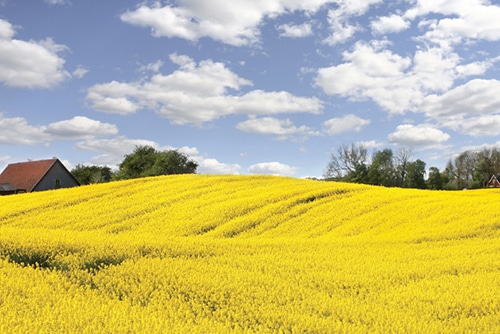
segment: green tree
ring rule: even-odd
[[[174,174],[188,174],[195,173],[198,166],[198,164],[183,154],[176,150],[158,151],[150,146],[137,146],[133,153],[126,155],[124,159],[119,166],[119,170],[117,174],[117,179],[127,179],[151,176]]]
[[[429,175],[427,181],[427,188],[429,189],[436,190],[440,190],[444,189],[444,185],[446,184],[445,180],[446,181],[444,176],[437,167],[430,167],[429,170]]]
[[[405,186],[409,188],[425,189],[426,187],[425,177],[426,169],[425,170],[426,164],[422,160],[418,159],[412,162],[408,162],[406,166],[407,174],[405,182]]]
[[[450,159],[446,167],[446,172],[449,177],[449,184],[445,187],[448,189],[455,189],[474,188],[480,186],[474,179],[476,174],[476,170],[478,166],[479,156],[477,152],[469,151],[464,151],[457,156],[453,161]]]
[[[394,167],[393,158],[393,153],[391,149],[385,149],[381,151],[378,151],[374,154],[372,163],[368,170],[368,180],[370,184],[386,186],[395,186],[397,183],[397,173]]]
[[[491,177],[493,175],[497,175],[500,171],[500,152],[496,147],[491,149],[484,149],[477,153],[476,166],[474,174],[474,187],[484,187]]]
[[[147,176],[151,176],[150,171],[155,162],[156,156],[156,151],[153,147],[149,146],[136,146],[133,153],[126,155],[123,161],[119,165],[119,169],[117,175],[117,179],[129,179],[143,177]]]
[[[356,183],[367,183],[368,169],[368,168],[364,163],[362,164],[355,166],[355,170],[349,173],[341,179],[343,180],[341,181]]]
[[[195,173],[198,166],[198,164],[190,159],[185,155],[181,153],[176,150],[167,150],[169,151],[157,152],[156,158],[151,170],[153,175],[185,174]]]
[[[71,170],[71,173],[80,184],[83,185],[96,183],[100,183],[109,182],[112,178],[113,173],[109,167],[103,166],[87,166],[82,164],[78,164],[75,168]]]

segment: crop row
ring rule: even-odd
[[[135,180],[0,198],[0,333],[46,332],[71,333],[221,333],[225,332],[302,333],[400,333],[413,332],[444,333],[491,332],[500,327],[500,216],[490,207],[500,194],[497,190],[442,192],[396,189],[263,176],[224,176],[186,175]]]

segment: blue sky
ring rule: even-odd
[[[500,145],[500,1],[462,0],[334,0],[247,0],[107,1],[47,0],[31,1],[0,0],[0,169],[12,162],[58,157],[71,169],[79,163],[115,166],[138,145],[150,145],[160,150],[177,149],[199,162],[199,173],[275,174],[301,177],[322,175],[331,155],[340,145],[363,144],[371,151],[390,148],[395,152],[402,148],[411,149],[414,158],[442,169],[449,159],[462,152]]]

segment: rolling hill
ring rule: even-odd
[[[0,197],[0,323],[0,333],[38,332],[115,333],[131,332],[166,333],[214,333],[229,332],[300,333],[435,332],[443,333],[486,332],[500,328],[500,215],[494,205],[500,198],[500,191],[495,189],[449,192],[389,188],[268,176],[183,175],[139,179],[44,192]]]

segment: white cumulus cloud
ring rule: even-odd
[[[492,41],[500,41],[500,22],[497,17],[500,17],[500,6],[490,4],[490,1],[474,0],[435,1],[419,0],[416,5],[407,11],[404,16],[409,19],[414,19],[420,16],[426,16],[429,14],[438,14],[443,16],[437,19],[424,21],[428,29],[423,37],[426,40],[445,46],[453,45],[461,42],[466,39],[472,39]]]
[[[188,57],[173,54],[170,60],[179,65],[179,69],[168,75],[158,74],[153,75],[148,81],[128,83],[123,83],[114,81],[107,83],[94,85],[88,89],[86,99],[95,110],[111,113],[127,114],[136,112],[141,109],[151,109],[176,124],[192,123],[197,124],[212,121],[224,116],[234,114],[269,115],[284,113],[321,113],[323,106],[320,99],[295,96],[285,91],[276,91],[268,92],[260,90],[255,90],[242,94],[235,94],[231,92],[240,90],[244,86],[252,86],[251,82],[240,77],[229,69],[223,63],[206,60],[197,63]]]
[[[275,17],[288,12],[298,11],[315,12],[324,4],[333,1],[317,0],[304,2],[293,0],[271,0],[265,1],[235,0],[231,1],[215,0],[209,2],[202,0],[180,0],[176,4],[162,6],[158,2],[151,6],[144,4],[133,11],[129,11],[121,15],[121,20],[132,25],[150,28],[154,37],[178,37],[193,41],[206,37],[228,44],[237,46],[257,44],[260,37],[259,25],[266,17]]]
[[[377,45],[372,45],[365,42],[357,42],[351,52],[347,51],[343,53],[344,63],[319,69],[315,81],[316,85],[321,88],[329,95],[338,95],[350,98],[352,100],[364,100],[371,99],[388,112],[394,114],[399,114],[409,111],[418,111],[426,96],[432,92],[444,92],[450,89],[458,78],[463,78],[469,75],[477,75],[486,70],[487,66],[480,62],[461,64],[461,59],[457,54],[440,48],[431,48],[424,50],[417,50],[413,57],[399,55]]]
[[[123,160],[125,155],[133,152],[136,146],[151,146],[158,150],[159,145],[153,141],[141,139],[130,139],[123,136],[118,136],[111,139],[95,139],[83,141],[76,144],[76,148],[80,150],[100,153],[99,155],[92,158],[91,162],[98,165],[102,165],[115,166]]]
[[[254,164],[248,168],[248,172],[252,174],[260,174],[281,175],[293,175],[298,172],[298,168],[277,162],[264,162],[262,163]]]
[[[116,126],[108,123],[104,123],[81,116],[77,116],[71,119],[51,123],[47,125],[32,125],[24,118],[21,117],[7,118],[0,112],[0,143],[10,145],[29,145],[33,146],[40,145],[48,145],[52,142],[57,139],[71,140],[76,139],[103,137],[117,134],[118,130]]]
[[[179,0],[174,3],[162,5],[159,1],[151,5],[144,3],[134,10],[123,13],[120,17],[123,22],[140,27],[150,28],[153,36],[158,37],[177,37],[192,41],[207,37],[226,44],[237,46],[254,45],[260,42],[260,27],[265,20],[269,20],[296,12],[301,12],[307,15],[312,15],[329,4],[333,4],[335,8],[328,11],[328,22],[330,26],[331,34],[324,42],[331,44],[345,41],[360,29],[348,21],[353,16],[360,16],[367,12],[370,6],[382,2],[382,0],[352,0],[348,1],[330,0],[310,0],[306,1],[292,0],[268,0],[264,1],[242,0],[213,0],[209,2],[202,0]],[[309,36],[311,33],[309,24],[297,25],[280,25],[280,29],[286,37],[296,37]]]
[[[330,36],[323,41],[329,45],[334,45],[346,42],[348,40],[354,36],[358,31],[362,30],[362,26],[351,23],[350,19],[353,17],[360,16],[366,13],[372,5],[382,2],[384,0],[353,0],[349,1],[336,1],[337,8],[328,10],[328,21],[331,32]]]
[[[186,155],[191,159],[198,163],[197,172],[203,174],[239,174],[242,167],[237,164],[223,163],[218,161],[217,159],[208,157],[206,154],[201,154],[196,147],[189,147],[185,146],[178,148],[168,146],[160,149],[163,150],[168,150],[172,149],[177,150],[182,153]]]
[[[450,139],[450,135],[432,126],[424,124],[415,126],[410,124],[405,124],[397,127],[394,133],[389,134],[388,138],[389,142],[399,144],[399,145],[412,147],[413,146],[430,146],[440,144]]]
[[[265,117],[259,118],[253,117],[244,122],[240,122],[237,126],[238,129],[247,132],[261,134],[266,134],[277,135],[279,140],[294,139],[294,138],[301,139],[305,139],[310,136],[316,136],[320,134],[318,131],[315,131],[309,127],[305,126],[296,127],[290,119],[279,119],[271,117]]]
[[[496,113],[500,112],[500,94],[498,94],[500,87],[500,81],[493,79],[489,80],[483,79],[474,79],[452,89],[441,95],[434,94],[427,96],[421,108],[428,116],[445,121],[451,119],[451,120],[467,116]]]
[[[483,116],[468,118],[464,120],[460,121],[450,122],[446,125],[448,126],[470,136],[474,137],[491,136],[496,136],[500,135],[500,114],[492,114]]]
[[[234,164],[220,163],[217,159],[211,158],[204,158],[199,160],[195,159],[199,165],[196,171],[203,174],[239,174],[242,168],[239,164]]]
[[[59,84],[71,76],[64,68],[65,60],[59,56],[59,53],[67,49],[64,45],[57,44],[50,38],[40,41],[26,41],[14,39],[15,31],[14,27],[6,20],[0,19],[0,82],[3,82],[7,86],[23,88],[50,88]]]
[[[366,125],[370,124],[370,120],[364,119],[352,114],[350,114],[342,117],[332,118],[324,122],[323,124],[326,133],[330,135],[334,135],[346,132],[353,131],[359,132]]]
[[[103,137],[117,134],[118,130],[115,125],[94,120],[88,118],[83,116],[77,116],[73,118],[49,124],[46,128],[45,132],[58,137],[69,138]]]
[[[500,134],[498,123],[500,118],[500,97],[498,93],[500,89],[500,80],[475,79],[467,82],[450,90],[443,94],[439,95],[434,94],[426,97],[422,105],[421,110],[430,118],[434,119],[443,127],[447,127],[473,137],[486,136],[492,136]]]
[[[410,27],[410,21],[406,20],[400,15],[393,14],[389,16],[380,17],[376,20],[371,22],[371,28],[374,33],[381,35],[389,33],[395,33],[403,31]]]
[[[8,118],[4,117],[2,113],[0,113],[0,144],[17,145],[29,145],[33,146],[41,144],[45,144],[49,142],[51,138],[45,131],[45,126],[36,126],[30,125],[26,119],[21,117]]]

